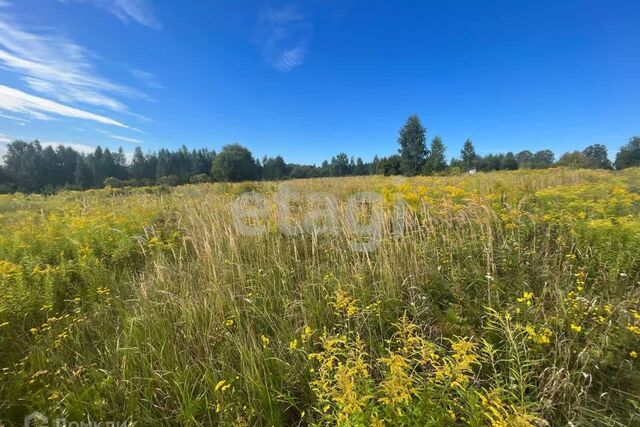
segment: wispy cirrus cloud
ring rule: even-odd
[[[99,75],[90,59],[92,55],[79,45],[56,35],[45,29],[25,29],[4,13],[0,13],[0,65],[20,75],[25,84],[35,91],[54,98],[59,101],[70,103],[80,103],[126,113],[127,108],[121,101],[114,99],[116,95],[141,98],[146,96],[139,91],[110,81]]]
[[[89,4],[105,10],[120,19],[123,23],[136,22],[144,26],[157,30],[162,30],[162,24],[156,16],[151,2],[144,0],[58,0],[63,3],[80,3]]]
[[[97,129],[97,132],[101,133],[112,139],[135,145],[144,143],[143,142],[143,141],[139,139],[135,138],[118,135],[116,135],[110,132],[102,130],[103,129]]]
[[[129,69],[130,73],[139,81],[145,85],[151,88],[157,89],[161,89],[164,87],[159,81],[157,77],[153,74],[149,72],[137,69]]]
[[[122,141],[131,144],[139,144],[143,143],[143,141],[135,138],[121,136],[117,135],[109,134],[108,136],[113,139],[116,140]]]
[[[99,75],[93,60],[96,56],[67,38],[57,35],[48,28],[28,27],[18,22],[9,14],[10,8],[0,8],[0,67],[15,73],[27,87],[42,96],[35,96],[20,89],[0,86],[0,109],[24,115],[37,120],[49,120],[56,116],[89,120],[114,126],[133,129],[120,121],[107,116],[102,112],[98,114],[87,111],[90,106],[138,117],[121,99],[150,99],[139,90],[112,81]]]
[[[277,9],[269,8],[260,15],[260,27],[257,41],[261,48],[261,53],[265,61],[274,68],[281,71],[290,71],[299,66],[304,62],[312,36],[312,25],[305,15],[292,5]]]
[[[135,130],[135,129],[108,117],[58,103],[41,97],[35,96],[7,86],[0,85],[0,110],[11,111],[9,112],[24,114],[33,118],[41,120],[46,120],[50,119],[52,115],[85,120],[89,120],[108,125]]]
[[[24,118],[6,114],[2,113],[0,113],[0,118],[2,118],[16,122],[19,124],[22,123],[27,123],[30,121]]]

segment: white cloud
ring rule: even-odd
[[[306,18],[302,13],[298,12],[291,4],[280,9],[273,9],[269,8],[263,15],[262,17],[274,25],[286,25],[292,22],[298,21],[302,21]]]
[[[104,124],[123,128],[134,129],[114,119],[65,105],[43,98],[31,95],[19,90],[2,85],[0,85],[0,110],[11,111],[9,112],[25,114],[34,118],[44,120],[49,119],[51,115],[55,115],[70,118],[89,120]]]
[[[289,5],[280,9],[268,9],[260,16],[261,27],[259,33],[258,42],[261,47],[261,53],[266,62],[276,69],[282,71],[289,71],[301,65],[305,59],[312,34],[312,27],[306,17],[293,6]]]
[[[132,144],[139,144],[143,143],[143,141],[139,139],[117,135],[115,135],[107,131],[105,131],[101,129],[97,129],[97,132],[101,133],[107,136],[112,139],[121,141]]]
[[[90,4],[97,7],[104,9],[117,17],[123,22],[127,23],[133,21],[158,31],[162,29],[162,24],[156,17],[150,2],[146,0],[59,0],[60,2],[65,3],[73,2]]]
[[[110,134],[109,137],[113,139],[122,141],[133,144],[138,144],[143,143],[143,141],[135,138],[126,137],[122,136],[114,135]]]
[[[146,71],[141,70],[137,69],[129,69],[130,73],[138,80],[147,86],[153,88],[157,89],[161,89],[164,87],[160,83],[155,75]]]
[[[66,103],[80,103],[126,113],[127,107],[112,95],[142,98],[146,96],[140,92],[123,85],[117,84],[99,76],[89,58],[93,56],[82,47],[64,38],[55,35],[46,29],[26,30],[4,14],[0,12],[0,65],[19,74],[21,78],[31,89]]]
[[[0,110],[11,111],[23,114],[39,120],[51,120],[50,114],[95,121],[121,127],[128,127],[120,122],[104,115],[91,113],[83,107],[76,108],[75,105],[82,104],[118,112],[143,120],[142,116],[130,111],[127,106],[115,97],[120,96],[132,98],[149,98],[138,90],[111,81],[98,75],[91,59],[96,57],[79,45],[67,39],[52,33],[50,29],[34,28],[26,29],[0,9],[0,66],[16,73],[29,88],[56,101],[36,97],[21,91],[4,86],[0,94]],[[152,79],[151,73],[144,76]]]
[[[28,123],[29,121],[27,119],[2,113],[0,113],[0,118],[4,118],[5,119],[14,121],[20,124]]]
[[[88,89],[80,89],[71,85],[62,88],[55,83],[38,79],[28,77],[23,80],[34,90],[53,97],[63,102],[72,103],[79,101],[83,103],[106,108],[120,112],[126,111],[126,107],[121,102],[103,95],[96,91]]]
[[[304,60],[306,53],[306,46],[301,45],[286,50],[281,53],[277,59],[276,64],[276,68],[284,71],[288,71],[302,64]]]

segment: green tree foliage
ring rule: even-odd
[[[104,186],[176,185],[217,181],[302,179],[333,176],[423,174],[441,173],[446,170],[455,173],[475,168],[480,171],[513,170],[520,168],[547,168],[554,165],[554,153],[548,149],[533,153],[527,150],[516,153],[477,155],[472,142],[467,139],[461,152],[461,159],[452,159],[448,167],[445,158],[445,147],[440,137],[433,138],[429,150],[424,148],[425,132],[417,116],[411,116],[400,132],[401,154],[384,157],[375,156],[371,163],[340,153],[317,166],[287,163],[282,156],[264,157],[261,165],[247,149],[237,144],[224,147],[220,155],[206,149],[190,150],[183,146],[175,152],[163,148],[158,152],[144,153],[140,147],[136,148],[129,163],[122,148],[115,151],[100,147],[87,154],[80,154],[70,147],[43,146],[38,142],[15,141],[7,145],[6,153],[0,163],[0,193],[20,191],[50,193],[62,188],[78,189],[97,188]],[[582,150],[563,155],[557,164],[575,168],[611,168],[606,147],[600,144],[594,144]],[[640,165],[640,137],[634,137],[618,153],[615,164],[618,169]]]
[[[411,115],[407,120],[406,124],[400,129],[398,141],[400,147],[399,151],[400,155],[401,169],[402,174],[406,176],[413,176],[421,172],[425,164],[428,153],[426,146],[426,131],[417,115]]]
[[[131,163],[127,164],[126,156],[122,148],[115,151],[98,147],[91,153],[82,155],[70,147],[59,146],[55,148],[50,146],[44,147],[37,141],[32,142],[14,141],[8,145],[0,176],[0,192],[18,191],[27,192],[49,192],[63,187],[81,189],[100,187],[104,185],[107,178],[114,178],[126,185],[151,185],[164,176],[173,176],[181,183],[187,182],[190,177],[203,173],[209,174],[215,153],[204,149],[190,152],[184,147],[175,153],[164,149],[157,154],[144,154],[140,148],[136,148]],[[112,185],[117,181],[110,180]]]
[[[339,153],[334,158],[333,156],[329,165],[330,176],[346,176],[351,174],[353,168],[346,153]]]
[[[480,171],[484,171],[488,172],[501,170],[505,154],[490,154],[483,157],[477,155],[475,162],[475,168]]]
[[[389,176],[401,175],[401,157],[398,155],[391,155],[393,156],[386,157],[379,159],[374,159],[373,168],[374,174]]]
[[[631,167],[635,167],[640,166],[640,137],[635,136],[624,146],[623,146],[617,154],[615,164],[616,168],[620,170]]]
[[[128,174],[124,152],[120,149],[116,154],[112,153],[108,148],[103,150],[99,145],[94,152],[87,155],[82,160],[89,169],[90,173],[87,177],[89,180],[88,187],[99,187],[103,185],[104,181],[107,177],[113,177],[122,180],[127,179]]]
[[[447,164],[445,155],[446,151],[446,148],[439,136],[433,138],[430,146],[429,155],[427,159],[427,165],[426,169],[427,173],[438,173],[443,171],[447,169]]]
[[[587,167],[599,169],[612,169],[612,164],[608,157],[608,151],[606,147],[602,144],[595,144],[587,147],[582,153],[586,158],[588,162]]]
[[[201,149],[197,150],[193,150],[190,154],[187,154],[185,164],[189,166],[190,171],[190,175],[194,176],[201,175],[207,175],[210,173],[212,166],[212,162],[216,155],[214,151],[210,151],[207,149]]]
[[[79,158],[79,154],[69,148],[48,146],[43,149],[40,143],[36,141],[29,143],[22,141],[15,141],[7,145],[7,152],[4,157],[4,172],[8,181],[12,182],[15,190],[23,192],[35,192],[42,191],[46,188],[54,188],[61,187],[72,181]]]
[[[524,150],[516,154],[515,158],[520,168],[531,168],[532,166],[533,158],[534,156],[532,152],[528,150]]]
[[[465,142],[461,151],[461,160],[464,167],[466,171],[467,171],[476,167],[476,163],[478,159],[478,155],[476,154],[475,149],[471,140],[467,139]]]
[[[129,170],[131,176],[135,179],[141,179],[145,178],[147,170],[145,170],[147,159],[140,147],[136,147]]]
[[[179,178],[175,175],[167,175],[169,176],[164,176],[158,179],[157,182],[158,185],[170,187],[171,186],[175,186],[179,184],[180,182]]]
[[[554,153],[550,150],[542,150],[535,153],[531,161],[531,168],[539,169],[551,167],[554,163],[555,157]]]
[[[502,160],[501,169],[506,170],[516,170],[519,168],[519,164],[516,158],[516,157],[512,152],[508,152],[504,156]]]
[[[74,181],[77,188],[84,189],[89,188],[94,184],[95,179],[92,171],[84,160],[83,158],[78,164],[76,170],[74,174]]]
[[[199,174],[192,176],[190,179],[190,183],[193,184],[199,184],[206,183],[211,181],[210,177],[206,174]]]
[[[12,180],[12,177],[10,176],[2,165],[0,165],[0,194],[11,193],[15,191],[15,185]]]
[[[267,180],[280,180],[285,178],[288,174],[288,168],[286,163],[281,156],[277,156],[274,158],[272,158],[265,156],[262,162],[262,179]]]
[[[562,166],[567,167],[574,169],[582,168],[586,168],[590,167],[590,163],[588,158],[580,151],[575,151],[571,152],[568,152],[562,155],[558,162],[558,166]]]
[[[355,166],[353,170],[353,175],[360,176],[369,175],[370,173],[370,169],[369,165],[364,163],[362,159],[358,157],[355,163]]]
[[[315,178],[321,176],[321,169],[313,165],[308,165],[288,164],[289,173],[289,177],[293,179],[298,179]]]
[[[122,187],[124,185],[122,180],[119,179],[114,177],[109,177],[104,180],[104,185],[105,187],[118,188]]]
[[[238,144],[231,144],[223,147],[221,151],[214,160],[212,166],[212,175],[217,181],[228,182],[234,182],[257,179],[259,175],[259,169],[257,163],[248,149]]]

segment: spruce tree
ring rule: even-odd
[[[440,137],[436,136],[431,143],[429,156],[427,162],[427,172],[432,173],[436,173],[444,171],[447,167],[447,164],[445,154],[446,149]]]
[[[461,151],[461,156],[462,162],[466,170],[468,171],[476,167],[476,162],[478,159],[475,149],[471,140],[467,139],[465,142],[463,147]]]
[[[426,131],[417,115],[411,115],[408,119],[405,125],[401,128],[398,142],[400,146],[399,152],[400,156],[401,173],[406,176],[413,176],[418,174],[424,167],[428,152],[426,146]]]

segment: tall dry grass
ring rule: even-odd
[[[139,424],[232,425],[558,425],[631,425],[638,422],[639,371],[634,352],[640,352],[640,336],[634,332],[640,300],[640,236],[638,170],[622,173],[556,170],[409,179],[373,177],[290,181],[285,183],[188,186],[151,195],[118,195],[129,202],[152,197],[160,215],[135,237],[145,263],[123,274],[122,267],[93,280],[92,286],[109,287],[109,304],[99,297],[82,309],[85,320],[69,327],[69,337],[57,348],[44,336],[21,351],[22,365],[11,365],[0,390],[4,417],[16,420],[34,408],[74,420],[128,420]],[[303,233],[291,237],[279,232],[274,196],[284,188],[297,193],[328,192],[338,199],[338,222],[332,235],[306,231],[302,220],[310,205],[304,201],[292,207],[292,224]],[[345,219],[348,197],[364,190],[382,194],[382,238],[374,251],[350,250],[354,232]],[[243,236],[234,224],[231,207],[238,195],[254,190],[267,196],[266,234],[258,236]],[[45,369],[47,381],[19,385]],[[400,195],[408,202],[400,212],[394,210],[393,195]]]

